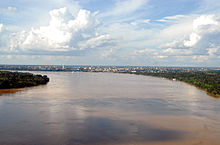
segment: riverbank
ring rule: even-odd
[[[219,98],[220,96],[220,75],[219,73],[215,73],[207,72],[208,73],[202,72],[178,72],[168,71],[166,72],[160,72],[156,73],[148,72],[133,72],[129,74],[132,74],[143,75],[156,77],[160,77],[175,81],[177,80],[180,81],[187,83],[194,86],[207,92],[207,94],[216,98]]]
[[[35,86],[46,84],[49,82],[49,78],[45,75],[35,75],[31,73],[17,72],[4,71],[0,71],[0,89],[4,89],[21,88]]]

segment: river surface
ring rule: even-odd
[[[48,75],[50,82],[46,85],[21,89],[7,90],[1,90],[0,99],[0,145],[220,145],[220,100],[207,95],[205,92],[195,87],[182,82],[146,76],[126,74],[102,73],[91,73],[51,72],[34,72],[32,73]]]

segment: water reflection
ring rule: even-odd
[[[9,144],[19,143],[24,144],[29,144],[33,143],[44,144],[48,142],[50,144],[57,144],[57,142],[67,144],[101,144],[105,143],[114,144],[114,143],[139,142],[148,141],[146,142],[158,141],[162,141],[177,140],[183,138],[185,133],[182,131],[167,129],[158,128],[155,126],[146,124],[139,121],[132,121],[120,119],[112,119],[108,117],[96,117],[90,115],[91,110],[87,110],[82,106],[76,102],[76,104],[66,104],[64,107],[58,100],[59,104],[56,101],[50,102],[47,100],[40,100],[33,104],[28,100],[23,100],[17,103],[4,102],[7,105],[2,107],[6,110],[2,110],[0,115],[5,117],[0,119],[1,124],[0,125],[0,143]],[[89,106],[87,105],[87,109],[94,105]],[[84,100],[82,104],[85,104]],[[57,135],[60,138],[56,138]]]
[[[73,136],[69,142],[68,140],[68,144],[106,144],[123,143],[142,142],[167,141],[183,139],[185,133],[181,131],[165,129],[155,127],[155,126],[143,124],[137,122],[133,122],[128,120],[113,120],[108,118],[92,117],[88,117],[85,121],[84,128],[76,131],[72,130],[71,129],[71,134],[77,135],[75,137]]]
[[[34,144],[43,145],[47,144],[52,145],[58,145],[105,144],[164,144],[175,145],[183,143],[190,144],[194,144],[200,142],[206,143],[212,141],[212,144],[220,144],[220,140],[218,137],[220,134],[220,115],[217,114],[220,110],[220,101],[206,95],[206,93],[196,88],[181,82],[174,82],[157,78],[124,74],[92,73],[84,73],[44,72],[50,77],[50,81],[47,85],[24,89],[16,93],[10,95],[2,94],[0,98],[0,144],[11,145],[11,144],[34,145]],[[205,135],[201,133],[208,131],[210,132]]]
[[[0,89],[0,96],[5,95],[3,96],[13,94],[18,92],[22,90],[20,89]]]

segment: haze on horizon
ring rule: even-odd
[[[220,0],[156,0],[90,0],[46,0],[42,1],[34,0],[8,0],[6,1],[0,1],[0,64],[41,64],[45,65],[52,64],[81,65],[157,65],[166,66],[204,66],[219,67],[220,61]]]

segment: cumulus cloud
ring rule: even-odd
[[[182,63],[193,64],[198,64],[212,62],[219,62],[220,50],[220,40],[219,42],[220,34],[220,18],[215,15],[202,15],[193,19],[192,22],[188,21],[184,21],[170,26],[161,31],[157,37],[161,42],[165,42],[155,49],[145,48],[147,49],[140,49],[133,52],[137,58],[144,58],[147,60],[164,61],[170,61],[168,62],[174,61],[177,65],[178,61],[182,66]],[[170,43],[169,40],[173,40]]]
[[[219,42],[220,34],[220,20],[214,15],[202,15],[197,18],[193,21],[191,34],[187,35],[189,37],[182,40],[176,40],[170,43],[168,43],[162,46],[162,48],[165,48],[164,52],[166,52],[169,56],[169,54],[178,55],[199,55],[197,56],[204,55],[219,55],[220,53],[219,48],[220,50],[220,40]],[[197,57],[195,58],[199,58],[201,57]]]
[[[112,40],[108,34],[99,34],[97,30],[100,25],[100,21],[96,19],[96,13],[92,13],[86,10],[80,9],[76,17],[69,13],[68,9],[65,7],[59,9],[55,9],[49,12],[51,18],[48,26],[42,26],[38,28],[33,28],[29,31],[23,31],[18,33],[14,35],[11,41],[10,46],[11,51],[36,51],[59,52],[68,52],[78,50],[83,50],[98,47],[102,45],[107,43]]]

